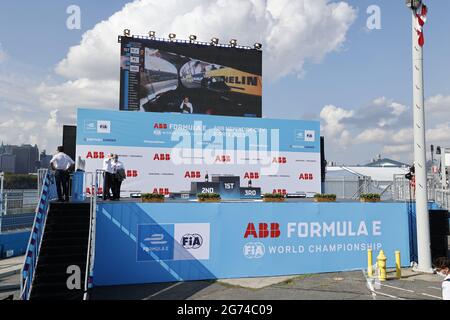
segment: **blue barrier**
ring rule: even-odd
[[[409,266],[409,238],[407,205],[403,203],[270,203],[256,202],[252,203],[187,203],[143,204],[139,203],[99,204],[96,225],[96,243],[94,267],[94,286],[116,285],[225,278],[268,276],[340,271],[366,268],[366,250],[371,246],[375,252],[383,249],[388,257],[388,267],[395,267],[394,250],[402,251],[402,265]]]
[[[83,188],[84,188],[84,177],[85,173],[82,171],[77,171],[73,173],[72,178],[72,188],[71,201],[74,202],[84,202],[86,198],[85,195]]]
[[[30,231],[13,232],[5,233],[0,233],[0,259],[8,258],[18,256],[25,254],[27,248],[28,242],[30,235]]]

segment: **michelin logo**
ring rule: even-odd
[[[251,259],[257,259],[262,258],[265,254],[265,245],[259,242],[250,242],[246,244],[245,244],[243,248],[243,253],[246,258]]]

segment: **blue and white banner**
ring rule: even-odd
[[[77,139],[77,156],[86,160],[86,171],[94,171],[101,168],[103,160],[108,153],[118,154],[126,169],[127,177],[122,187],[122,195],[127,197],[130,193],[151,192],[167,194],[173,192],[190,191],[191,182],[205,181],[205,176],[222,175],[234,175],[240,177],[241,186],[246,187],[251,179],[252,186],[261,188],[263,193],[301,193],[311,196],[320,191],[320,124],[316,121],[282,120],[183,114],[125,112],[79,109],[78,114]]]
[[[362,269],[367,267],[367,249],[373,248],[375,257],[382,248],[388,258],[388,267],[395,266],[394,252],[400,249],[403,267],[409,265],[409,239],[407,206],[403,203],[276,203],[255,202],[251,203],[218,203],[214,204],[190,203],[142,204],[138,203],[98,204],[94,272],[94,282],[96,286],[225,278],[287,275]]]

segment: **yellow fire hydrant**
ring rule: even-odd
[[[378,276],[380,281],[386,281],[387,277],[386,276],[386,263],[387,259],[385,255],[383,250],[380,250],[380,252],[377,258],[377,264],[379,272]]]
[[[372,277],[373,275],[373,262],[372,249],[368,249],[367,254],[368,254],[367,258],[368,258],[367,262],[368,266],[367,273],[368,273],[368,277]]]

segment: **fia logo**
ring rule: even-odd
[[[265,245],[259,242],[250,242],[246,244],[245,244],[243,248],[243,253],[246,258],[251,259],[258,259],[263,257],[265,253]]]
[[[101,133],[108,134],[111,132],[111,125],[110,121],[97,121],[97,133]]]
[[[305,138],[305,142],[314,142],[315,140],[315,131],[313,130],[305,130],[304,136]]]
[[[181,242],[182,246],[186,249],[197,249],[201,247],[203,243],[203,239],[200,234],[194,233],[196,234],[187,234],[182,237]]]

